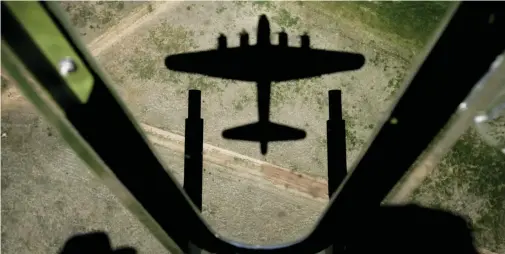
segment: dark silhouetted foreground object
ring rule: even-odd
[[[262,15],[259,20],[257,34],[257,45],[249,45],[249,36],[245,31],[240,34],[240,47],[227,48],[227,41],[225,36],[221,34],[218,38],[218,46],[216,50],[212,50],[179,54],[168,56],[165,60],[166,67],[171,70],[192,73],[197,73],[209,76],[235,80],[256,82],[257,88],[258,113],[259,117],[258,122],[223,131],[223,138],[231,139],[260,142],[261,154],[267,154],[268,142],[277,141],[298,140],[306,137],[305,131],[287,126],[270,122],[269,118],[270,110],[270,95],[272,82],[279,82],[313,77],[331,73],[356,70],[363,66],[365,60],[362,54],[335,51],[321,50],[310,48],[310,39],[307,34],[301,35],[301,47],[288,47],[287,34],[283,31],[279,33],[279,45],[272,45],[270,39],[270,25],[266,16]]]
[[[189,90],[188,107],[188,117],[185,121],[185,134],[184,167],[184,189],[195,205],[200,211],[202,207],[202,193],[203,161],[203,120],[201,117],[201,90]]]
[[[425,208],[415,205],[409,205],[405,206],[386,206],[366,211],[361,211],[360,216],[362,219],[346,233],[346,244],[345,253],[353,254],[364,253],[432,254],[435,253],[445,254],[449,253],[466,254],[478,254],[473,242],[473,238],[471,229],[466,221],[461,217],[450,212],[446,211]]]
[[[344,179],[347,173],[346,152],[346,136],[345,121],[342,117],[342,95],[340,90],[331,90],[328,92],[329,100],[329,120],[327,120],[327,152],[328,168],[327,172],[328,176],[328,194],[330,198]]]
[[[328,165],[327,169],[328,189],[328,195],[330,199],[344,179],[347,173],[346,146],[346,135],[345,122],[342,118],[342,94],[340,90],[331,90],[328,92],[329,110],[329,120],[327,120],[327,157]],[[342,251],[341,246],[332,246],[325,251],[328,254],[340,253]]]
[[[93,233],[78,234],[73,236],[67,241],[62,249],[58,254],[133,254],[137,253],[134,248],[126,247],[122,247],[115,250],[112,249],[109,238],[106,233],[102,232],[91,232]]]
[[[183,187],[189,197],[195,206],[201,211],[202,207],[203,166],[203,120],[201,117],[201,90],[189,90],[188,101],[188,117],[185,121],[185,138],[184,161],[184,182]],[[188,244],[188,253],[193,254],[201,253],[200,249],[190,242]]]
[[[451,253],[464,254],[478,254],[473,242],[471,229],[463,218],[446,211],[425,208],[415,205],[408,205],[404,206],[385,206],[360,213],[362,219],[352,228],[348,231],[345,238],[338,241],[344,245],[333,253],[354,254],[382,253],[393,254],[432,254],[436,253],[445,254]],[[76,254],[93,253],[102,254],[115,253],[128,254],[137,252],[132,248],[121,248],[117,250],[112,250],[108,236],[101,232],[78,235],[68,240],[60,254]]]

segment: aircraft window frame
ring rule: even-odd
[[[447,24],[434,42],[419,68],[406,80],[409,84],[356,164],[332,197],[330,203],[309,235],[293,243],[273,246],[252,246],[223,239],[208,226],[186,194],[159,161],[134,120],[114,93],[107,88],[109,81],[75,34],[70,33],[71,27],[61,17],[61,12],[55,4],[46,2],[40,4],[57,25],[61,33],[72,45],[78,56],[90,71],[95,81],[94,87],[86,103],[75,101],[62,100],[60,88],[69,86],[53,67],[40,68],[40,64],[47,63],[47,57],[39,51],[32,40],[10,11],[11,5],[2,2],[2,19],[11,29],[2,29],[2,53],[7,71],[17,80],[22,91],[60,131],[68,142],[99,176],[103,178],[129,208],[139,217],[167,248],[174,252],[187,251],[190,242],[203,249],[214,252],[269,253],[300,253],[321,251],[342,238],[347,228],[352,227],[352,220],[366,210],[380,204],[397,182],[425,149],[479,80],[488,70],[490,65],[504,50],[505,40],[500,33],[505,27],[503,18],[489,24],[489,16],[495,14],[495,3],[484,5],[468,2],[461,3],[448,19]],[[24,78],[20,69],[21,61],[54,100],[50,102],[37,94],[36,84]],[[109,142],[123,139],[128,136],[133,149],[113,146],[122,142]],[[94,127],[99,121],[102,128],[98,130]],[[124,170],[139,167],[147,170]],[[467,59],[473,59],[471,67],[467,63]],[[49,104],[57,105],[58,109],[48,106]]]

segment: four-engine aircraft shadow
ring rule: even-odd
[[[257,42],[254,46],[249,44],[249,35],[245,32],[240,33],[240,47],[227,48],[227,39],[222,33],[218,38],[218,48],[210,50],[178,54],[166,57],[165,64],[168,69],[175,71],[200,74],[227,79],[255,82],[258,90],[257,94],[258,112],[259,118],[257,122],[225,130],[222,134],[224,138],[259,142],[261,146],[261,154],[267,154],[268,142],[277,141],[297,140],[305,138],[306,134],[303,130],[269,121],[271,88],[272,82],[288,81],[319,76],[325,74],[347,71],[360,69],[366,60],[363,55],[355,53],[314,49],[310,47],[310,38],[307,34],[301,35],[301,47],[293,47],[288,45],[288,35],[283,31],[279,33],[279,42],[276,46],[270,43],[270,26],[266,15],[261,15],[259,21],[257,32]]]

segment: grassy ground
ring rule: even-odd
[[[505,156],[497,149],[483,142],[472,127],[460,138],[451,150],[440,163],[438,167],[412,195],[412,200],[421,204],[450,210],[465,216],[471,221],[475,231],[475,236],[478,244],[498,253],[502,253],[505,249],[505,216],[503,212],[505,208],[505,170]]]
[[[112,1],[67,1],[65,2],[61,2],[61,5],[68,14],[72,24],[77,28],[85,42],[89,42],[101,34],[106,30],[117,23],[125,16],[134,11],[141,6],[147,4],[144,2]]]
[[[355,23],[360,23],[369,28],[372,33],[376,33],[382,37],[391,38],[397,44],[401,46],[413,48],[417,51],[422,49],[432,36],[434,31],[437,29],[445,14],[451,5],[451,2],[419,2],[415,1],[409,2],[356,2],[305,3],[303,4],[319,5],[330,13],[336,13]]]
[[[474,130],[470,129],[465,133],[441,162],[439,166],[413,195],[412,200],[428,206],[444,208],[466,216],[471,221],[475,228],[475,234],[478,244],[498,253],[503,253],[505,249],[505,216],[503,212],[505,208],[505,165],[505,156],[496,149],[484,143]],[[336,12],[344,12],[343,16],[353,19],[357,19],[368,27],[382,31],[386,37],[399,37],[400,45],[413,48],[412,52],[419,52],[429,40],[451,3],[447,2],[341,2],[325,4],[326,8]],[[390,85],[394,86],[401,83],[400,75],[396,80],[392,79]]]
[[[429,39],[450,4],[443,2],[192,2],[179,4],[98,56],[99,60],[115,82],[114,87],[138,119],[156,127],[182,134],[186,115],[186,89],[196,88],[202,90],[206,142],[301,171],[321,176],[326,175],[325,123],[327,116],[326,92],[330,89],[342,89],[344,96],[344,115],[347,125],[348,155],[352,163],[397,94],[411,60]],[[6,223],[2,229],[2,242],[16,243],[1,249],[7,253],[31,253],[51,251],[71,232],[93,229],[103,229],[114,232],[119,243],[135,240],[135,244],[145,247],[146,253],[153,253],[160,248],[134,220],[100,184],[94,182],[84,169],[53,132],[34,112],[8,108],[2,103],[2,133],[8,133],[2,140],[2,215]],[[285,29],[289,34],[290,45],[298,45],[297,35],[308,30],[314,47],[362,52],[368,61],[361,71],[274,85],[272,93],[272,119],[306,129],[308,136],[304,141],[273,145],[267,158],[260,157],[258,145],[224,140],[219,135],[223,129],[256,120],[255,89],[251,84],[167,72],[163,65],[163,58],[168,54],[215,47],[217,34],[223,31],[228,37],[229,45],[238,45],[238,32],[244,28],[250,32],[251,41],[255,41],[255,27],[260,13],[266,13],[271,19],[273,32]],[[504,185],[504,157],[481,142],[471,129],[461,139],[439,167],[415,193],[413,200],[429,206],[444,207],[468,216],[474,224],[479,245],[497,252],[505,252],[505,219],[502,212],[505,208]],[[124,2],[63,2],[63,6],[88,43],[144,3]],[[259,206],[263,205],[248,186],[241,195],[221,196],[220,203],[204,201],[204,211],[214,226],[241,240],[253,239],[260,244],[284,239],[248,235],[227,221],[231,218],[246,218],[254,209],[230,209],[222,205],[243,199]],[[210,193],[226,190],[230,185],[206,182]],[[274,232],[278,235],[290,234],[280,226],[275,229],[255,228],[254,232]],[[297,214],[296,206],[281,211],[288,214]],[[51,232],[58,232],[45,242],[41,239]],[[24,230],[7,232],[4,228],[20,228],[20,224]],[[278,213],[274,218],[290,219]],[[63,218],[72,213],[76,218]],[[174,163],[171,168],[181,167]],[[219,194],[211,200],[218,200]],[[154,4],[149,11],[154,12]]]
[[[344,92],[345,115],[348,126],[349,157],[354,160],[380,117],[390,104],[405,66],[405,60],[385,50],[365,47],[369,40],[359,43],[347,35],[347,27],[338,27],[335,22],[330,26],[320,26],[332,18],[324,15],[320,20],[312,19],[308,22],[300,22],[315,11],[310,9],[306,10],[296,3],[233,3],[229,2],[213,3],[198,3],[192,2],[182,6],[168,14],[138,29],[121,43],[98,56],[104,67],[118,84],[116,88],[138,118],[148,124],[178,133],[183,133],[183,120],[186,116],[186,91],[190,88],[202,89],[203,100],[203,115],[206,121],[205,130],[206,142],[278,164],[320,176],[326,176],[325,133],[324,123],[327,118],[327,90],[341,88]],[[188,75],[167,71],[163,64],[164,57],[168,54],[216,47],[216,36],[221,32],[228,36],[230,46],[238,44],[238,32],[244,29],[250,32],[251,41],[255,41],[255,26],[260,13],[267,13],[271,18],[273,31],[279,31],[283,28],[290,33],[290,45],[299,44],[297,35],[310,30],[314,47],[337,49],[360,52],[373,60],[363,70],[292,82],[274,84],[272,91],[272,119],[304,128],[310,133],[305,141],[273,144],[271,151],[266,158],[260,156],[257,144],[224,140],[220,134],[223,129],[256,120],[255,85],[242,82],[233,82],[193,75]],[[201,18],[200,13],[206,13],[206,18]],[[278,40],[274,34],[272,41]],[[285,154],[296,154],[291,157]]]
[[[441,162],[439,166],[413,195],[412,200],[425,205],[448,209],[466,216],[471,221],[475,228],[475,234],[478,244],[498,253],[505,253],[505,216],[503,212],[505,208],[505,156],[496,149],[484,143],[475,131],[471,129],[465,133]],[[397,41],[404,47],[411,47],[413,52],[419,52],[430,39],[451,3],[447,2],[337,2],[325,4],[325,8],[338,12],[351,19],[356,19],[367,26],[381,31],[389,38],[400,37]],[[401,83],[401,77],[396,80],[390,80],[392,86]]]
[[[412,200],[428,206],[444,208],[466,216],[471,221],[475,228],[475,235],[478,244],[498,253],[505,253],[505,216],[503,212],[505,208],[505,156],[496,149],[484,143],[474,130],[470,128],[459,140],[445,158],[441,161],[439,166],[413,195]],[[424,46],[431,38],[451,4],[447,2],[342,2],[324,3],[312,3],[314,6],[320,5],[328,12],[336,13],[356,22],[361,23],[373,33],[385,38],[393,38],[395,42],[402,47],[410,48],[414,55],[422,50]],[[401,82],[403,76],[400,72],[397,78],[389,80],[389,85],[396,88]],[[372,58],[372,62],[381,61]],[[407,53],[406,58],[412,59]]]

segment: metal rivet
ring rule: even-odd
[[[66,76],[70,73],[75,72],[77,68],[74,62],[71,58],[65,58],[59,62],[59,71],[62,76]]]

